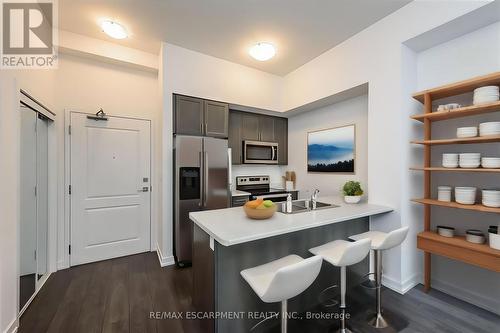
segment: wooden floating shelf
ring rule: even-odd
[[[467,242],[463,236],[458,236],[451,238],[441,236],[434,232],[429,231],[425,231],[417,235],[417,247],[422,250],[428,252],[461,261],[487,269],[497,272],[500,272],[500,250],[496,250],[490,247],[486,244],[478,244]]]
[[[449,202],[441,201],[434,199],[427,199],[423,198],[421,199],[412,199],[413,202],[429,205],[439,206],[453,208],[469,210],[484,212],[493,213],[500,213],[500,208],[488,207],[481,204],[466,205],[455,202]]]
[[[438,145],[461,144],[466,144],[483,143],[487,143],[500,142],[500,135],[491,135],[493,136],[488,136],[468,138],[441,139],[437,140],[419,140],[411,141],[412,144],[433,145]]]
[[[457,118],[476,115],[500,111],[500,101],[495,102],[481,105],[475,105],[454,109],[450,111],[441,111],[429,113],[415,115],[410,117],[413,119],[423,122],[426,119],[433,121],[438,121]]]
[[[500,72],[495,72],[490,74],[446,85],[441,86],[436,88],[426,90],[412,94],[413,98],[423,103],[425,94],[429,94],[432,100],[435,100],[447,97],[458,95],[465,93],[470,92],[479,87],[493,85],[500,85]]]
[[[449,172],[477,172],[482,173],[480,172],[487,173],[500,173],[500,169],[492,168],[456,168],[434,167],[411,167],[410,170],[421,171],[428,171]]]

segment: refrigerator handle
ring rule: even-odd
[[[200,196],[199,207],[202,207],[203,205],[203,200],[204,189],[203,191],[204,185],[204,175],[203,177],[204,169],[203,152],[199,152],[200,171]]]
[[[231,189],[232,183],[232,148],[228,148],[228,184],[230,189]]]
[[[204,167],[204,179],[203,183],[204,183],[203,189],[204,187],[203,203],[203,207],[207,208],[206,207],[208,194],[208,188],[207,184],[208,180],[208,152],[204,152],[204,159],[203,163]]]

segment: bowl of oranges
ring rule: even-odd
[[[273,216],[277,209],[277,207],[275,203],[269,200],[257,199],[256,200],[248,201],[243,207],[246,214],[249,218],[254,219],[260,220],[267,219]]]

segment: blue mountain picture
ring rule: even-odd
[[[308,147],[307,152],[308,172],[337,172],[350,173],[354,172],[354,159],[355,129],[354,125],[313,132],[308,133]]]

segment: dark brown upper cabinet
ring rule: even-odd
[[[241,164],[242,162],[242,118],[242,112],[236,112],[230,111],[229,116],[229,128],[228,143],[228,147],[231,148],[232,164]]]
[[[204,103],[203,99],[179,95],[175,95],[175,103],[174,118],[175,127],[174,131],[176,134],[197,135],[203,135],[204,119],[203,118]]]
[[[241,133],[242,137],[241,136],[242,140],[259,141],[260,139],[259,120],[259,116],[255,114],[248,113],[242,112],[241,115],[241,125],[242,129]]]
[[[275,134],[275,119],[276,117],[267,116],[263,115],[259,115],[259,130],[260,134],[259,141],[268,142],[277,142]]]
[[[205,100],[204,103],[205,136],[227,138],[228,136],[229,105],[228,104],[212,101]]]
[[[288,165],[288,119],[286,118],[274,117],[274,124],[275,142],[278,142],[278,165]]]
[[[175,103],[174,118],[175,128],[174,133],[178,134],[208,136],[213,137],[228,138],[229,107],[228,104],[214,101],[206,100],[198,98],[180,95],[175,95]]]

